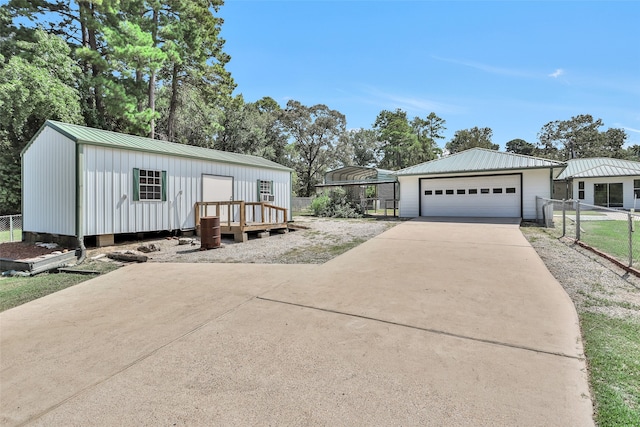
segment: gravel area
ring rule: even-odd
[[[222,238],[222,248],[206,250],[200,250],[200,241],[196,237],[191,245],[179,245],[177,239],[160,239],[135,242],[109,247],[92,249],[87,252],[89,260],[97,255],[117,251],[135,251],[141,246],[156,246],[160,251],[146,253],[150,262],[175,262],[194,263],[207,262],[230,263],[276,263],[283,264],[306,263],[323,263],[399,223],[398,219],[328,219],[301,216],[294,218],[294,225],[304,227],[285,234],[273,233],[267,238],[250,237],[249,241],[242,243],[236,243],[231,239]]]
[[[560,239],[554,236],[552,232],[540,227],[531,226],[521,228],[522,232],[537,252],[549,270],[560,283],[574,302],[578,312],[592,312],[604,314],[616,318],[634,318],[640,321],[640,278],[626,272],[612,263],[577,245],[569,239]]]

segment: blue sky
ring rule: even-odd
[[[225,51],[233,57],[227,66],[238,86],[235,93],[242,94],[248,103],[269,95],[284,106],[290,98],[307,105],[324,104],[345,114],[348,128],[371,128],[380,110],[404,109],[410,117],[425,117],[432,111],[446,121],[445,139],[438,143],[442,147],[459,130],[474,127],[490,127],[493,131],[493,142],[502,145],[516,137],[535,143],[541,127],[552,120],[566,120],[578,114],[590,114],[605,121],[602,130],[612,127],[624,128],[628,136],[627,145],[640,143],[640,1],[378,1],[228,0],[218,13],[224,18],[222,37],[226,39]]]

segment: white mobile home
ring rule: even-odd
[[[78,242],[87,236],[96,236],[99,244],[113,241],[113,236],[119,234],[183,230],[193,230],[195,226],[195,206],[197,202],[236,200],[255,202],[268,200],[271,204],[287,209],[287,220],[291,220],[291,169],[263,158],[150,139],[52,121],[47,121],[22,152],[23,234],[25,240],[46,238]]]

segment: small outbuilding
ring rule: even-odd
[[[278,212],[287,216],[279,221],[285,222],[291,219],[291,169],[260,157],[232,153],[118,133],[48,120],[22,151],[23,215],[23,237],[26,241],[35,240],[67,241],[69,246],[89,236],[95,236],[99,245],[113,243],[114,235],[163,231],[190,231],[195,229],[198,215],[216,215],[210,212],[196,212],[201,202],[243,201],[261,205],[264,216],[264,202],[281,208]],[[223,215],[239,216],[230,204]]]
[[[564,163],[535,157],[478,148],[468,150],[401,170],[396,172],[400,186],[399,214],[403,217],[506,217],[530,220],[536,219],[536,196],[551,198],[553,188],[553,180],[564,167]]]
[[[556,179],[556,191],[555,198],[570,199],[575,199],[588,204],[606,207],[630,209],[636,208],[636,201],[640,196],[640,162],[610,158],[586,158],[584,159],[571,159],[566,162],[566,167]]]

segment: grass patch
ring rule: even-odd
[[[581,241],[626,263],[629,259],[628,226],[628,222],[619,220],[608,220],[606,221],[585,221],[581,222]],[[640,260],[640,249],[637,244],[633,244],[633,261],[635,265]],[[636,235],[632,235],[633,238],[637,239]]]
[[[23,304],[85,281],[96,276],[67,273],[43,273],[30,277],[9,277],[0,279],[0,312]],[[95,262],[91,263],[87,263],[77,267],[77,269],[94,270],[104,273],[111,271],[117,268],[115,264],[100,262]]]
[[[21,241],[22,239],[22,230],[20,229],[14,229],[13,232],[13,240],[11,240],[11,231],[7,230],[8,231],[0,231],[0,243],[9,242],[13,241],[14,242]]]
[[[355,239],[340,243],[332,244],[328,240],[324,240],[326,244],[317,244],[293,249],[283,254],[281,257],[282,262],[289,263],[323,263],[350,250],[366,241],[368,239],[356,238]]]
[[[627,319],[619,319],[611,318],[605,315],[585,312],[580,314],[581,326],[583,334],[585,350],[589,366],[591,384],[595,406],[595,420],[598,426],[640,426],[640,322]]]

